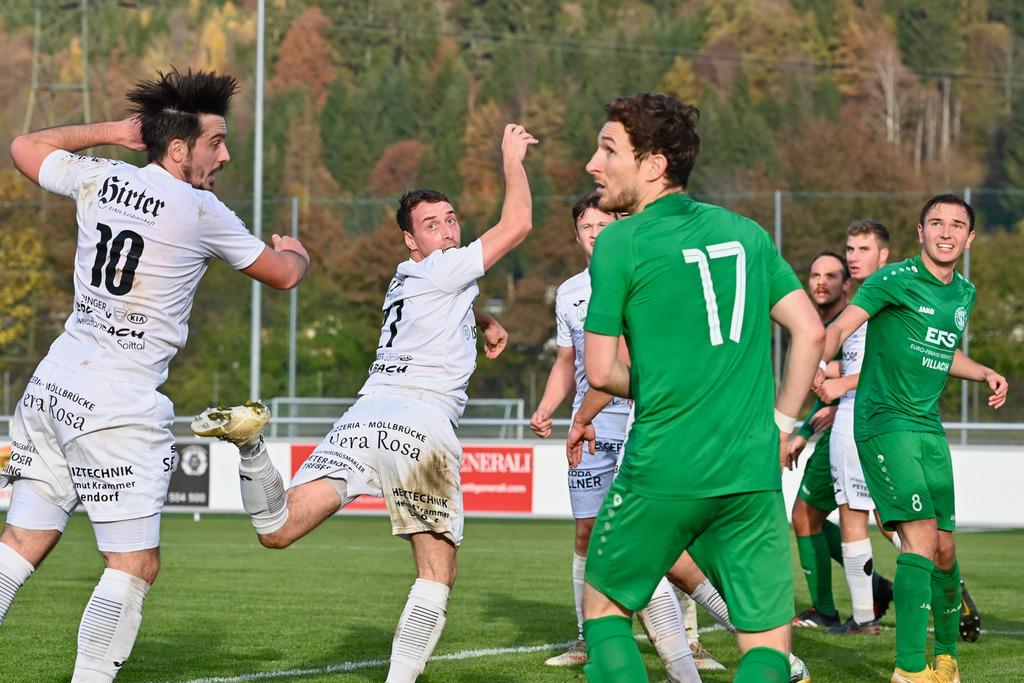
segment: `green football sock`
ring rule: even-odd
[[[798,552],[801,566],[805,574],[813,606],[822,614],[829,615],[836,611],[832,590],[831,563],[826,539],[823,533],[819,533],[797,538]]]
[[[897,567],[894,579],[894,600],[897,624],[896,631],[896,645],[897,649],[896,666],[908,672],[919,672],[926,668],[925,646],[932,601],[932,575],[935,563],[920,555],[904,552],[897,557]]]
[[[955,658],[958,654],[957,647],[961,599],[960,575],[958,562],[954,560],[953,566],[947,570],[935,568],[931,576],[932,600],[932,610],[934,622],[935,645],[934,655],[949,654]]]
[[[626,683],[648,681],[648,675],[632,632],[632,620],[621,616],[608,616],[595,619],[585,620],[583,627],[589,660],[584,670],[588,680],[592,683]]]
[[[790,679],[790,665],[788,656],[780,651],[766,647],[757,647],[749,650],[744,654],[738,668],[734,683],[787,683]]]
[[[842,566],[843,565],[842,542],[840,528],[838,525],[826,519],[822,525],[822,531],[827,542],[829,555],[836,562]]]

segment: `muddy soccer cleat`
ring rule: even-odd
[[[963,581],[961,580],[962,601],[959,625],[959,631],[962,639],[967,642],[973,642],[977,641],[980,635],[980,616],[974,603],[969,594]]]
[[[550,658],[545,661],[545,664],[551,666],[575,666],[587,663],[588,657],[586,650],[585,640],[581,639],[573,644],[565,653]]]
[[[791,675],[790,679],[790,683],[811,683],[811,676],[803,660],[791,653],[789,656],[791,668],[790,671]]]
[[[262,434],[270,418],[270,410],[260,402],[248,401],[242,406],[210,408],[199,415],[191,422],[191,429],[197,436],[213,437],[232,443],[240,447],[254,443]]]
[[[719,662],[704,648],[702,644],[698,641],[689,645],[695,665],[698,670],[723,670],[726,668]]]

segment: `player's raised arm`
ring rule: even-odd
[[[502,153],[505,193],[501,216],[498,223],[481,236],[484,268],[488,270],[506,254],[523,241],[532,228],[532,199],[528,180],[523,163],[527,148],[538,141],[520,125],[508,124],[505,128],[502,144]]]
[[[55,127],[25,134],[15,138],[11,145],[10,152],[13,163],[18,170],[35,183],[39,184],[39,170],[47,156],[58,149],[74,153],[93,147],[103,145],[119,145],[135,151],[143,151],[147,148],[142,141],[140,125],[137,118],[130,118],[119,121]]]

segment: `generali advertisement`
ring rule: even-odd
[[[534,465],[534,450],[532,446],[490,445],[483,446],[467,445],[463,447],[461,474],[464,508],[466,512],[508,512],[527,513],[532,512]],[[291,449],[291,477],[295,474],[316,446],[309,444],[292,444]],[[346,506],[346,510],[385,511],[384,499],[367,496],[362,496]]]

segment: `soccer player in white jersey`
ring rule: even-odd
[[[851,596],[853,614],[844,624],[826,629],[826,633],[845,635],[880,635],[872,578],[874,574],[872,546],[868,534],[869,517],[876,508],[867,486],[856,448],[853,416],[857,382],[864,355],[864,343],[867,327],[866,322],[843,342],[840,377],[825,381],[817,393],[823,401],[830,402],[839,397],[839,403],[832,426],[829,447],[834,492],[839,511],[843,564]],[[889,252],[889,232],[884,225],[872,218],[854,221],[848,228],[847,255],[852,278],[859,283],[886,264]]]
[[[16,137],[10,148],[15,167],[44,189],[76,200],[78,237],[74,271],[74,308],[61,334],[32,375],[12,422],[12,457],[0,480],[0,486],[13,481],[12,499],[0,543],[0,622],[20,587],[60,539],[72,511],[81,503],[90,517],[106,568],[86,607],[80,625],[74,683],[111,682],[131,652],[141,621],[142,603],[159,569],[159,519],[175,460],[172,403],[157,390],[166,379],[169,362],[186,341],[188,319],[199,280],[214,257],[274,288],[292,288],[303,279],[310,260],[298,240],[274,235],[272,249],[251,234],[237,216],[212,194],[216,174],[228,160],[225,117],[238,83],[234,77],[193,71],[161,74],[156,81],[141,81],[127,95],[134,118],[113,122],[52,128]],[[147,152],[149,164],[141,168],[126,163],[76,155],[82,150],[107,143]]]
[[[582,464],[568,470],[568,485],[576,528],[572,569],[574,594],[578,625],[578,640],[565,653],[550,658],[544,663],[554,666],[569,666],[587,663],[586,644],[582,635],[582,599],[587,548],[597,512],[615,474],[620,460],[632,401],[603,394],[602,408],[593,420],[597,433],[595,453],[584,452]],[[591,290],[589,269],[585,269],[558,286],[555,303],[557,355],[541,400],[530,422],[531,429],[542,438],[550,437],[553,413],[570,392],[574,392],[573,411],[578,410],[589,388],[583,365],[583,328]],[[675,670],[692,668],[688,662],[678,661],[694,656],[687,644],[681,611],[670,584],[663,580],[650,604],[638,613],[638,617],[654,643],[672,680],[685,680]],[[598,209],[599,194],[592,192],[577,201],[572,210],[576,239],[589,266],[594,242],[602,229],[618,216]],[[707,654],[706,667],[723,668]],[[626,355],[624,342],[620,350]]]
[[[408,683],[420,676],[444,628],[449,593],[456,577],[456,552],[464,536],[460,468],[463,451],[454,431],[465,407],[467,384],[476,364],[477,325],[483,328],[488,357],[496,357],[508,336],[493,319],[472,309],[479,290],[475,281],[524,239],[532,227],[532,200],[523,161],[527,148],[538,141],[520,125],[506,125],[501,146],[506,191],[499,223],[463,248],[459,223],[448,197],[435,190],[415,190],[404,193],[396,216],[411,257],[399,265],[384,297],[382,327],[376,358],[356,403],[342,416],[296,474],[287,492],[264,447],[260,423],[249,408],[207,411],[192,424],[195,433],[219,437],[239,446],[243,508],[250,514],[260,542],[268,548],[286,548],[362,494],[385,498],[394,534],[410,541],[418,575],[396,629],[387,682]]]

